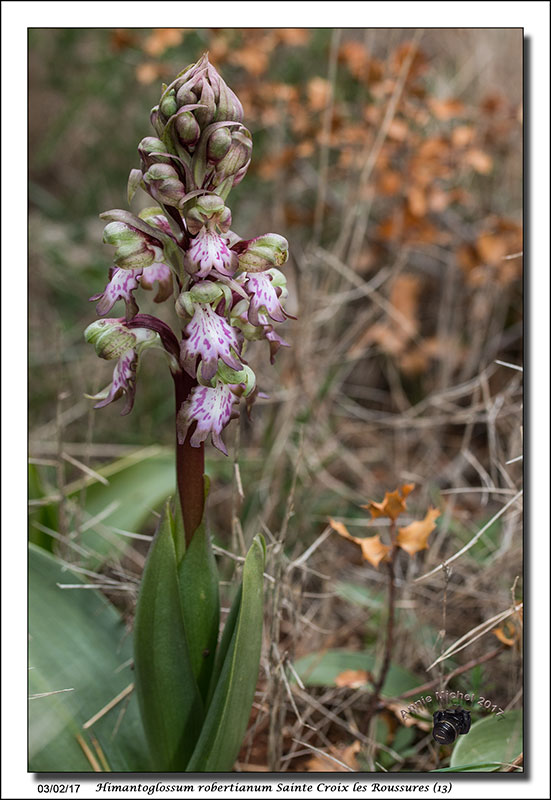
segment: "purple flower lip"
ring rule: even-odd
[[[215,387],[197,386],[193,388],[190,394],[179,410],[177,418],[177,426],[178,440],[180,444],[184,443],[188,430],[194,425],[196,426],[190,439],[191,447],[198,447],[211,435],[213,445],[227,456],[227,450],[220,435],[223,429],[232,418],[236,418],[238,414],[233,405],[238,402],[238,398],[234,392],[238,387],[218,382]]]
[[[113,376],[111,384],[105,389],[94,396],[86,395],[89,399],[99,400],[94,406],[95,409],[102,408],[117,400],[123,395],[127,395],[127,401],[120,415],[128,415],[132,409],[134,403],[136,388],[136,376],[138,356],[135,349],[129,349],[118,360],[113,372]]]
[[[259,314],[263,312],[267,313],[270,318],[275,321],[282,322],[290,316],[283,308],[280,303],[276,287],[272,283],[272,277],[269,273],[263,272],[249,274],[245,287],[250,296],[250,302],[248,316],[248,321],[255,326],[259,326]]]
[[[142,269],[124,269],[116,267],[112,267],[109,272],[109,280],[103,292],[90,297],[89,301],[99,301],[96,306],[96,311],[99,316],[104,316],[110,311],[115,303],[120,299],[124,300],[126,308],[126,318],[130,321],[138,312],[138,306],[132,293],[140,286],[145,289],[152,289],[154,283],[158,280],[159,288],[154,300],[157,304],[169,298],[172,292],[172,276],[170,268],[166,264],[158,262]]]
[[[190,376],[196,377],[197,373],[196,369],[197,357],[201,359],[201,376],[203,380],[208,381],[212,379],[217,371],[219,357],[228,366],[238,371],[242,369],[242,363],[238,358],[241,348],[238,330],[230,325],[225,319],[214,311],[209,304],[196,304],[195,313],[190,323],[185,328],[186,339],[181,341],[181,362],[184,369]]]
[[[197,279],[206,278],[212,270],[216,270],[220,274],[231,277],[237,268],[237,256],[229,248],[224,238],[214,231],[204,227],[193,239],[190,247],[185,256],[184,263],[187,271]]]

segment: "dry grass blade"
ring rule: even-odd
[[[320,758],[328,761],[332,763],[336,764],[341,767],[343,771],[351,772],[355,772],[355,770],[334,756],[314,746],[302,741],[297,739],[293,739],[294,742],[317,754]]]
[[[521,490],[502,507],[477,533],[467,544],[456,553],[433,569],[421,576],[415,579],[415,584],[437,573],[459,558],[473,546],[480,538],[494,523],[498,519],[507,511],[509,507],[519,499],[524,492]]]
[[[442,661],[452,656],[492,630],[493,627],[519,611],[523,608],[523,604],[521,603],[512,608],[502,612],[472,629],[453,644],[432,663],[427,669],[427,672]]]
[[[83,725],[83,729],[88,729],[93,725],[120,702],[132,692],[134,688],[134,683],[130,683],[130,684],[87,721]]]

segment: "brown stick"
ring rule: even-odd
[[[365,725],[367,730],[370,722],[376,711],[379,700],[379,695],[385,681],[390,666],[393,643],[396,590],[394,571],[394,564],[397,548],[395,544],[393,546],[390,559],[387,563],[387,567],[389,575],[389,595],[388,614],[384,657],[379,676],[374,686],[374,689],[367,709]],[[391,533],[391,537],[394,541],[394,531],[392,528]]]

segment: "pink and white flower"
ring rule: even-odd
[[[103,390],[97,394],[92,396],[88,395],[89,399],[98,400],[94,407],[98,409],[106,406],[112,402],[118,399],[124,394],[127,398],[127,402],[121,413],[123,415],[129,414],[133,407],[136,389],[136,376],[138,359],[138,355],[136,349],[129,349],[120,357],[115,366],[111,384]]]
[[[226,238],[214,231],[204,226],[192,241],[190,247],[185,256],[184,263],[186,270],[196,278],[204,278],[214,269],[222,275],[231,276],[236,270],[238,263],[237,255],[229,249]]]
[[[199,447],[207,438],[211,434],[213,445],[227,456],[227,451],[221,436],[221,432],[231,419],[239,416],[234,406],[238,401],[238,397],[233,393],[234,386],[217,381],[215,388],[200,385],[193,388],[190,394],[179,410],[177,418],[177,424],[178,440],[180,444],[184,443],[187,433],[191,426],[196,425],[190,440],[191,447]]]
[[[211,381],[217,370],[219,357],[228,366],[236,370],[242,370],[242,364],[238,357],[241,349],[241,344],[239,331],[231,325],[208,304],[196,304],[192,320],[185,328],[186,339],[181,341],[181,361],[183,367],[190,376],[196,377],[196,366],[198,356],[201,361],[201,376],[204,381]]]
[[[281,305],[276,288],[272,282],[272,275],[268,272],[260,272],[253,274],[249,274],[245,287],[246,291],[250,296],[250,303],[248,313],[248,321],[254,325],[259,325],[259,313],[266,313],[275,321],[281,322],[285,321],[287,315]]]
[[[132,319],[138,312],[138,306],[132,293],[140,286],[145,289],[149,290],[153,288],[153,284],[157,281],[159,286],[158,291],[154,299],[156,303],[164,302],[172,294],[172,274],[169,266],[161,262],[156,262],[142,269],[123,269],[116,267],[112,267],[109,272],[109,280],[103,292],[90,297],[90,301],[99,301],[96,306],[96,310],[99,316],[103,316],[108,313],[119,299],[124,300],[126,308],[126,319]]]

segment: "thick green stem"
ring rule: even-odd
[[[192,537],[202,520],[204,508],[204,446],[203,442],[199,447],[191,447],[190,438],[194,429],[188,431],[184,443],[180,444],[176,435],[176,455],[177,483],[187,546],[191,541]],[[175,388],[176,415],[194,386],[196,385],[196,381],[185,373],[180,372],[173,375]]]

